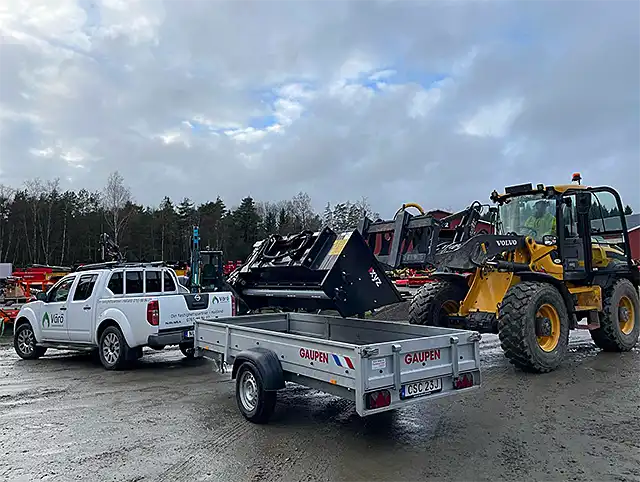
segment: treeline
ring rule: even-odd
[[[245,259],[256,241],[274,233],[288,234],[307,229],[315,230],[326,224],[338,230],[353,229],[363,214],[377,219],[366,199],[326,206],[323,213],[315,213],[309,196],[303,191],[291,199],[278,202],[258,202],[247,195],[238,206],[229,208],[220,197],[197,206],[189,197],[177,202],[167,197],[156,207],[139,205],[135,202],[121,175],[117,172],[111,174],[105,188],[98,192],[61,190],[58,180],[51,181],[31,180],[18,190],[0,184],[0,262],[11,262],[16,267],[27,266],[33,263],[66,266],[101,261],[100,234],[108,233],[129,261],[187,261],[190,256],[192,226],[199,226],[202,247],[223,251],[227,260]]]

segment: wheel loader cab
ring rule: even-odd
[[[561,263],[564,281],[583,282],[591,282],[596,278],[601,278],[613,270],[619,274],[623,271],[630,270],[630,274],[634,273],[622,202],[618,193],[609,187],[594,188],[576,185],[561,185],[557,186],[541,187],[521,194],[505,196],[498,200],[498,233],[529,237],[539,244],[547,246],[556,246],[557,250],[550,253],[556,263]]]

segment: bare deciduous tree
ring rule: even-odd
[[[110,174],[105,187],[102,193],[101,204],[105,212],[106,221],[113,232],[113,241],[118,244],[120,235],[131,213],[127,208],[131,201],[131,194],[130,190],[124,183],[124,177],[117,171]]]

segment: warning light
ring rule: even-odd
[[[573,173],[572,178],[572,182],[577,182],[575,183],[580,184],[580,182],[582,179],[580,173],[576,172],[577,173]]]

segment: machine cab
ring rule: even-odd
[[[532,237],[536,242],[548,246],[555,245],[559,248],[554,254],[554,263],[562,264],[565,280],[585,280],[614,271],[626,270],[637,271],[633,265],[623,205],[619,193],[610,187],[591,187],[580,185],[580,174],[574,174],[574,184],[551,186],[538,185],[536,189],[530,184],[506,188],[506,194],[499,199],[499,232]]]

